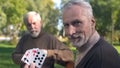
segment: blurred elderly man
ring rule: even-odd
[[[47,51],[47,57],[44,62],[42,66],[42,68],[54,68],[54,63],[57,63],[61,65],[66,67],[66,68],[70,66],[72,67],[70,68],[73,68],[73,55],[72,51],[57,39],[53,36],[44,32],[42,29],[42,21],[40,16],[37,12],[33,11],[29,11],[31,12],[26,13],[24,17],[24,21],[25,25],[26,26],[29,33],[28,33],[23,36],[22,37],[17,45],[17,48],[16,46],[15,50],[12,55],[12,60],[13,58],[14,63],[19,64],[21,68],[35,68],[35,64],[33,63],[32,63],[29,65],[26,64],[21,61],[22,56],[23,56],[26,51],[27,50],[31,50],[29,49],[36,48],[43,49]]]

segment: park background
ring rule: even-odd
[[[73,50],[74,54],[76,54],[76,49],[69,43],[68,39],[64,36],[64,32],[62,24],[62,16],[61,18],[62,11],[61,11],[63,6],[68,0],[0,0],[0,68],[19,68],[19,66],[13,63],[12,59],[11,58],[11,54],[14,49],[15,48],[17,43],[21,37],[26,31],[26,29],[23,23],[23,16],[26,12],[31,11],[33,10],[39,12],[43,20],[43,29],[47,32],[52,34],[57,37],[60,41],[64,43],[72,50]],[[96,28],[102,37],[103,37],[116,48],[116,49],[120,54],[120,5],[120,1],[118,0],[85,0],[89,2],[90,2],[93,7],[93,12],[97,23],[96,24]],[[63,67],[56,64],[55,67],[58,68],[63,68]],[[55,2],[60,2],[59,5]],[[75,11],[77,11],[76,9]]]

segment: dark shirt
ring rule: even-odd
[[[76,68],[120,68],[120,58],[118,53],[113,47],[113,46],[106,42],[104,39],[100,38],[100,39],[86,55],[77,66]]]

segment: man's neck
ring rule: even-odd
[[[82,46],[83,47],[77,48],[78,52],[78,54],[76,60],[75,66],[79,63],[88,52],[97,42],[100,38],[100,37],[97,31],[95,31],[90,38],[87,43]]]
[[[100,38],[100,37],[97,31],[96,30],[88,40],[87,43],[82,46],[83,47],[77,48],[79,52],[83,52],[87,50],[87,49],[92,47],[96,42],[97,44],[97,42]]]

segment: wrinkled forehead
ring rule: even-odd
[[[38,19],[36,15],[29,15],[27,21],[28,19],[28,24],[30,22],[34,22],[38,21]]]
[[[78,5],[74,5],[70,6],[63,10],[63,15],[69,12],[73,12],[71,13],[74,14],[76,13],[76,14],[80,13],[84,14],[88,13],[86,8],[83,7]]]
[[[63,11],[63,21],[67,21],[67,19],[70,20],[74,19],[72,20],[83,17],[87,17],[88,15],[86,9],[85,9],[82,7],[75,5],[73,6],[72,6],[68,8]]]

